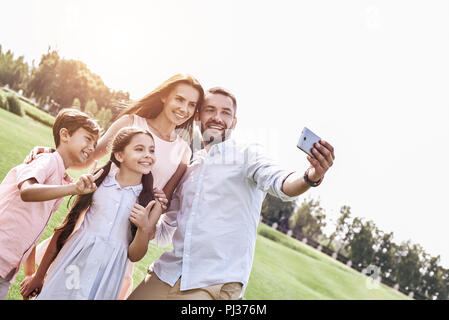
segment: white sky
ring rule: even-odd
[[[235,93],[238,101],[238,123],[235,137],[260,141],[265,144],[270,154],[287,168],[304,171],[308,165],[305,155],[295,147],[302,127],[306,126],[336,147],[336,161],[321,186],[307,193],[319,198],[329,218],[335,218],[341,206],[351,205],[353,215],[371,219],[384,231],[393,231],[397,242],[409,239],[422,245],[429,254],[442,256],[441,264],[449,268],[447,184],[449,172],[447,165],[449,129],[449,1],[273,1],[185,1],[43,1],[16,0],[3,3],[0,24],[0,45],[31,62],[34,58],[36,66],[50,44],[65,58],[81,60],[111,88],[130,92],[133,99],[138,99],[175,73],[191,73],[206,87],[223,86]]]

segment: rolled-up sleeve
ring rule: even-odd
[[[161,215],[160,219],[156,225],[155,237],[149,242],[156,244],[159,248],[164,248],[172,244],[172,239],[177,227],[177,217],[180,207],[180,202],[178,192],[175,191],[171,201],[170,206],[165,214]]]
[[[19,170],[16,183],[18,188],[20,188],[23,182],[29,179],[35,178],[38,184],[44,184],[47,178],[53,174],[57,165],[57,164],[51,154],[40,154],[37,158],[27,165],[24,166]]]
[[[293,201],[297,199],[297,196],[293,197],[286,195],[282,190],[283,183],[288,176],[294,172],[285,170],[275,163],[266,155],[262,146],[258,144],[251,144],[246,150],[246,172],[247,178],[253,181],[257,186],[261,190],[279,198],[284,201]]]

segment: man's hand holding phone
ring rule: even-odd
[[[328,169],[332,166],[335,159],[334,148],[327,142],[323,140],[318,141],[320,142],[315,143],[313,149],[312,147],[312,152],[315,157],[313,158],[307,154],[307,159],[311,165],[307,171],[307,175],[310,181],[317,182],[324,178],[324,176]]]
[[[328,169],[332,166],[335,159],[334,150],[333,146],[327,142],[323,140],[306,127],[304,127],[299,140],[297,147],[303,151],[307,154],[307,159],[311,165],[307,170],[304,176],[305,179],[310,181],[312,185],[315,183],[321,183],[324,176]]]

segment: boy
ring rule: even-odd
[[[81,111],[74,109],[64,109],[57,115],[53,128],[53,135],[56,147],[56,152],[42,154],[29,164],[22,164],[11,169],[6,176],[0,186],[0,300],[6,299],[11,282],[13,283],[21,265],[24,264],[25,277],[30,277],[35,271],[34,256],[36,244],[41,237],[52,215],[59,207],[65,196],[90,193],[96,190],[95,180],[101,174],[101,170],[94,176],[95,165],[90,174],[82,175],[76,183],[65,173],[66,169],[85,163],[89,155],[95,148],[100,132],[100,128],[97,123]]]

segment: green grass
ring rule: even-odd
[[[261,223],[259,227],[254,262],[249,282],[244,298],[249,299],[408,299],[405,295],[381,284],[379,289],[369,290],[366,284],[367,277],[320,252]],[[0,181],[11,168],[21,163],[30,150],[36,145],[49,146],[54,146],[51,128],[26,117],[22,118],[7,111],[0,109],[0,150],[2,155],[0,159]],[[145,257],[135,265],[133,277],[133,287],[135,288],[145,276],[147,267],[169,248],[162,249],[150,244],[149,250]],[[67,198],[51,219],[45,231],[41,241],[51,236],[54,228],[61,223],[68,211],[67,206]],[[8,294],[8,299],[22,300],[19,289],[20,283],[23,279],[23,267],[14,282]],[[79,177],[83,172],[69,170],[69,174],[75,178]]]
[[[398,299],[409,299],[405,295],[383,284],[379,284],[378,288],[372,289],[371,283],[367,283],[368,277],[354,270],[309,246],[278,231],[260,222],[258,233],[254,262],[248,286],[245,295],[245,299],[327,299],[349,300],[357,299],[361,300]],[[269,235],[269,238],[262,236],[261,234]]]

